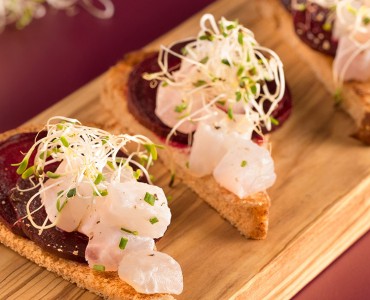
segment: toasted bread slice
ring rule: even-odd
[[[289,13],[283,6],[280,0],[270,0],[263,5],[268,5],[271,7],[267,11],[272,12],[279,28],[288,43],[290,43],[296,52],[305,60],[315,73],[317,77],[325,86],[330,93],[334,96],[337,92],[333,77],[333,58],[312,49],[301,41],[295,32],[293,24],[292,17]],[[354,136],[367,144],[370,144],[370,82],[365,82],[349,81],[344,83],[341,93],[341,105],[346,112],[352,117],[356,124],[357,130]]]
[[[31,240],[18,236],[10,231],[5,225],[0,222],[0,242],[31,261],[44,268],[60,276],[66,280],[76,284],[78,287],[86,289],[106,299],[123,299],[127,300],[136,299],[174,299],[171,295],[163,294],[157,294],[147,295],[138,293],[129,285],[119,278],[117,272],[101,272],[92,270],[88,265],[60,258],[43,250]],[[0,143],[13,135],[21,133],[38,131],[43,127],[30,125],[31,126],[25,126],[12,130],[0,134]]]
[[[256,239],[262,239],[266,238],[268,226],[268,219],[270,203],[270,199],[266,192],[259,192],[245,198],[241,199],[218,184],[211,175],[200,178],[192,176],[186,166],[189,149],[184,149],[175,147],[167,146],[163,153],[159,157],[170,171],[175,170],[175,175],[199,195],[204,200],[240,231],[244,235],[249,238]],[[145,57],[147,53],[139,51],[131,53],[107,72],[104,85],[102,91],[101,100],[102,104],[117,120],[122,129],[128,130],[134,133],[144,134],[157,143],[163,143],[163,139],[160,138],[147,128],[140,124],[128,110],[126,101],[128,77],[133,67]]]

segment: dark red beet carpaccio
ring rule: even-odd
[[[30,187],[30,182],[18,179],[21,177],[16,173],[17,167],[12,167],[11,164],[21,162],[24,156],[22,153],[26,153],[31,147],[37,139],[45,136],[46,132],[37,133],[33,132],[30,133],[16,134],[0,144],[0,221],[14,233],[21,236],[29,238],[45,250],[61,257],[81,262],[85,262],[84,256],[88,238],[80,233],[76,232],[70,233],[60,230],[55,227],[44,231],[42,235],[38,235],[38,230],[31,225],[28,220],[18,221],[26,215],[26,204],[31,196],[38,191],[37,189],[27,192],[20,193],[16,188],[17,182],[23,188]],[[37,224],[42,224],[47,216],[44,208],[43,208],[33,215]],[[42,204],[39,197],[33,204],[31,210],[38,207]],[[56,164],[47,169],[51,171],[57,168]],[[33,164],[34,154],[30,159],[30,164]]]
[[[11,201],[9,201],[9,195],[12,189],[15,188],[19,176],[16,172],[17,167],[12,167],[11,164],[21,162],[24,156],[22,152],[24,153],[28,151],[34,143],[37,135],[37,133],[33,132],[31,133],[16,134],[0,144],[0,217],[0,221],[10,229],[14,233],[21,236],[25,236],[20,227],[20,224],[16,222],[18,218]],[[45,133],[41,133],[40,137],[45,136]]]
[[[33,241],[44,250],[57,256],[63,258],[84,263],[86,262],[85,257],[85,252],[88,241],[88,237],[85,235],[76,231],[72,232],[67,232],[54,227],[44,230],[40,236],[39,234],[39,230],[34,227],[26,217],[20,223],[23,231],[29,239]],[[10,197],[14,204],[16,210],[19,216],[27,216],[26,205],[27,203],[32,196],[38,192],[38,188],[27,192],[21,192],[16,189],[15,188]],[[47,214],[44,208],[43,208],[32,214],[33,219],[36,224],[42,225],[47,218]],[[19,179],[17,184],[20,189],[27,189],[32,187],[32,183],[28,180]],[[31,211],[37,210],[42,204],[40,197],[38,195],[32,202],[30,208]]]
[[[157,87],[154,88],[150,86],[150,81],[143,79],[143,73],[152,73],[160,71],[157,61],[158,57],[158,53],[154,53],[150,55],[139,64],[134,67],[128,79],[128,87],[127,104],[130,112],[136,119],[141,124],[155,133],[165,139],[172,129],[166,125],[155,115]],[[172,142],[187,145],[189,138],[188,134],[177,132],[171,139]],[[172,55],[169,58],[169,66],[172,68],[178,68],[181,60]],[[179,52],[185,44],[178,44],[174,50]]]
[[[157,87],[151,87],[150,81],[143,79],[143,73],[152,73],[160,71],[157,61],[158,59],[158,53],[153,53],[147,57],[133,68],[128,79],[128,90],[127,101],[128,109],[138,122],[162,138],[166,138],[172,129],[165,124],[155,115]],[[278,121],[278,125],[273,125],[272,130],[276,129],[282,125],[290,115],[292,107],[291,95],[288,87],[286,84],[285,94],[272,114],[273,117]],[[171,137],[172,146],[189,145],[189,135],[179,132]],[[175,70],[179,68],[181,60],[173,55],[169,55],[169,68]],[[174,46],[173,50],[179,53],[186,43],[182,43]],[[271,92],[276,88],[275,83],[273,82],[266,82]],[[257,134],[253,134],[253,139],[261,139]],[[270,104],[265,105],[265,111],[269,110]],[[262,127],[264,133],[268,132],[263,127]]]
[[[334,17],[335,11],[322,7],[319,5],[306,0],[297,1],[304,9],[292,6],[291,9],[295,30],[301,40],[313,49],[328,55],[335,56],[338,44],[338,41],[333,37]]]

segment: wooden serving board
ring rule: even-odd
[[[170,254],[182,265],[184,276],[184,292],[177,299],[258,299],[265,298],[275,299],[291,297],[370,228],[370,160],[369,149],[350,137],[354,127],[349,117],[340,111],[334,109],[331,97],[315,77],[310,69],[284,40],[278,30],[279,20],[268,1],[252,0],[220,0],[147,47],[155,48],[161,43],[167,44],[174,40],[194,35],[198,30],[199,17],[205,12],[213,13],[217,18],[224,16],[230,19],[239,19],[241,23],[253,30],[260,43],[274,49],[281,57],[285,65],[286,76],[294,98],[294,112],[283,128],[272,134],[273,156],[276,164],[277,182],[269,191],[272,201],[268,238],[263,241],[247,240],[213,210],[182,184],[177,183],[173,189],[168,188],[169,175],[159,163],[153,171],[157,179],[156,184],[163,186],[168,194],[173,196],[172,209],[173,221],[165,236],[157,245],[160,250]],[[1,246],[0,255],[0,299],[94,299],[98,297],[54,275]],[[59,115],[75,117],[84,122],[88,121],[101,122],[114,125],[109,115],[105,113],[99,103],[99,94],[103,77],[101,76],[29,122],[44,123],[50,116]]]

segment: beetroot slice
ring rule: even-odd
[[[151,87],[150,82],[143,78],[143,73],[149,73],[158,72],[160,69],[157,62],[158,58],[158,53],[153,53],[147,57],[133,68],[130,74],[128,82],[128,90],[127,101],[128,109],[138,122],[162,138],[165,139],[172,129],[165,124],[155,115],[157,87]],[[284,123],[291,113],[292,105],[291,95],[288,87],[286,84],[285,94],[272,114],[272,115],[280,124],[271,126],[273,131],[278,128]],[[179,145],[188,145],[189,141],[189,135],[178,132],[170,138],[173,146]],[[169,54],[169,67],[175,70],[179,67],[180,61],[181,60]],[[185,43],[181,43],[176,45],[172,50],[180,52]],[[274,82],[267,82],[270,91],[272,92],[276,86]],[[260,138],[255,132],[253,135],[253,139],[259,140]],[[267,104],[265,107],[265,111],[267,111],[271,104]],[[262,128],[263,132],[267,132],[266,128]]]
[[[334,39],[332,29],[334,26],[334,19],[328,22],[328,15],[336,12],[334,12],[315,3],[309,3],[305,0],[303,1],[299,1],[299,3],[305,5],[305,10],[300,10],[293,7],[291,9],[295,30],[301,40],[313,49],[328,55],[335,56],[338,44],[338,40]]]
[[[39,235],[39,230],[34,227],[26,217],[20,221],[23,232],[42,249],[59,257],[79,262],[85,263],[85,252],[88,241],[88,237],[82,233],[76,232],[66,232],[55,227],[43,231],[41,235]],[[11,197],[17,212],[20,217],[27,215],[26,209],[26,205],[28,201],[34,194],[38,192],[38,188],[27,192],[19,192],[16,188],[12,193]],[[41,226],[47,217],[46,210],[43,208],[32,214],[33,220]],[[26,189],[32,187],[32,183],[28,180],[19,179],[17,185],[22,189]],[[41,206],[41,200],[39,196],[31,203],[30,210],[32,211]]]
[[[0,221],[10,229],[14,233],[21,236],[25,236],[21,228],[19,223],[16,222],[18,218],[13,206],[9,198],[9,195],[12,189],[15,188],[19,176],[16,172],[17,167],[10,166],[11,164],[18,163],[22,160],[25,155],[21,154],[27,152],[34,143],[37,135],[37,133],[33,132],[29,133],[16,134],[0,144],[0,179],[1,177],[0,186]],[[44,137],[46,133],[40,133],[39,138]]]
[[[158,57],[158,53],[153,53],[153,54],[144,59],[142,62],[135,66],[130,74],[128,81],[128,91],[127,100],[128,109],[138,122],[162,138],[166,138],[172,129],[166,125],[155,115],[157,87],[153,88],[150,85],[150,81],[143,79],[143,73],[152,73],[160,71],[157,61]],[[189,136],[183,133],[178,132],[171,137],[171,141],[177,143],[186,145],[188,144]],[[171,55],[169,57],[169,68],[178,68],[181,60]],[[173,50],[179,52],[185,44],[178,44]]]

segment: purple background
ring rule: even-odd
[[[11,28],[6,29],[0,36],[0,132],[19,125],[80,87],[102,73],[121,58],[124,53],[140,48],[180,23],[215,0],[206,0],[189,1],[181,0],[159,0],[155,1],[145,0],[115,0],[116,13],[112,20],[99,20],[82,11],[76,17],[68,17],[65,13],[52,10],[42,19],[34,21],[26,30],[19,31]],[[370,233],[367,234],[297,295],[295,299],[370,299]]]

